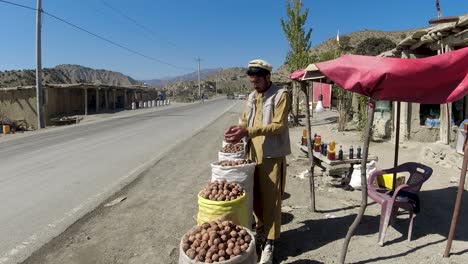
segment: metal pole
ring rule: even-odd
[[[464,187],[467,170],[468,158],[468,146],[466,145],[468,137],[465,138],[464,149],[464,157],[462,165],[461,175],[460,176],[455,205],[452,219],[446,247],[443,257],[447,258],[449,256],[452,243],[455,233],[455,231],[459,215],[463,192],[464,192]]]
[[[41,67],[42,69],[41,62],[41,26],[42,4],[42,0],[37,0],[37,5],[36,28],[36,87],[37,107],[38,129],[45,128],[45,122],[43,104],[44,100],[43,95],[43,91],[41,77]]]
[[[396,125],[395,138],[394,161],[394,166],[395,168],[398,164],[399,148],[400,123],[400,122],[401,103],[397,102],[396,124]],[[393,174],[392,185],[392,190],[394,191],[396,187],[396,182],[397,174],[395,173]]]

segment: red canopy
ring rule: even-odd
[[[468,47],[436,56],[417,59],[390,58],[354,55],[346,55],[334,60],[319,63],[315,64],[322,74],[345,89],[354,92],[379,100],[385,100],[434,104],[441,104],[455,101],[460,99],[468,93]],[[298,70],[292,74],[293,79],[299,79],[304,75],[304,71]]]

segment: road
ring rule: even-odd
[[[215,120],[234,106],[239,106],[242,102],[222,99],[209,101],[204,104],[193,104],[130,116],[124,116],[90,124],[74,126],[64,129],[58,129],[10,140],[0,141],[0,242],[0,263],[16,263],[23,260],[33,252],[59,234],[114,193],[130,182],[164,156],[179,143],[189,138]]]

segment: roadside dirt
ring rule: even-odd
[[[127,198],[116,205],[108,207],[100,206],[23,262],[27,264],[56,263],[79,264],[102,263],[177,263],[179,241],[182,235],[196,223],[197,204],[196,193],[210,180],[210,162],[217,160],[217,152],[221,145],[223,131],[229,125],[237,122],[239,112],[229,112],[210,126],[176,148],[171,154],[160,161],[137,180],[110,198],[107,202],[123,196]],[[442,168],[422,161],[420,154],[424,144],[404,143],[401,148],[400,163],[407,161],[419,161],[434,168],[434,175],[423,187],[421,195],[422,209],[415,221],[412,241],[406,241],[408,215],[402,214],[388,230],[384,248],[377,245],[380,208],[370,200],[366,215],[351,242],[346,263],[468,263],[468,227],[464,224],[468,219],[468,212],[461,212],[456,238],[452,247],[452,256],[448,259],[442,258],[451,219],[456,190],[449,179],[454,176],[459,177],[459,170]],[[288,176],[283,206],[283,219],[282,234],[275,251],[275,263],[336,263],[345,235],[357,212],[360,201],[360,192],[325,186],[320,176],[315,179],[318,184],[316,197],[318,213],[309,211],[309,178],[296,177],[308,167],[308,161],[297,147],[304,127],[290,128],[293,154],[288,157]],[[336,124],[324,124],[323,120],[316,119],[312,131],[320,134],[327,143],[331,138],[345,147],[362,145],[358,132],[335,132]],[[393,163],[393,142],[372,143],[370,153],[379,157],[378,168],[389,168]],[[463,204],[468,203],[468,197],[465,193]]]

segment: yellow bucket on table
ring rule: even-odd
[[[9,134],[10,132],[10,125],[6,124],[4,124],[3,127],[3,134]]]
[[[390,174],[384,174],[377,177],[377,182],[380,188],[381,187],[382,188],[393,189],[393,178],[394,174],[392,173]],[[397,173],[396,186],[395,188],[399,186],[400,185],[405,183],[405,176],[401,174]]]

